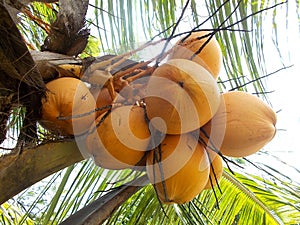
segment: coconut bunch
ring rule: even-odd
[[[128,168],[145,170],[161,202],[168,204],[176,203],[181,204],[188,202],[204,190],[212,188],[217,185],[223,173],[223,157],[244,157],[255,153],[268,143],[275,135],[276,114],[269,106],[256,96],[240,91],[221,93],[216,80],[221,68],[221,50],[217,41],[205,32],[195,32],[186,38],[179,40],[169,52],[167,60],[158,66],[149,66],[149,61],[136,65],[132,65],[124,70],[111,74],[114,59],[119,64],[119,57],[92,65],[83,79],[71,78],[60,78],[46,84],[49,91],[43,103],[41,122],[45,128],[62,134],[77,135],[85,135],[86,150],[91,155],[98,166],[110,169],[124,169]],[[92,88],[88,88],[82,80],[90,84]]]
[[[42,99],[42,104],[40,124],[46,129],[58,135],[65,136],[73,136],[86,134],[91,126],[100,115],[108,111],[119,96],[118,91],[122,89],[124,94],[132,91],[133,87],[129,87],[127,81],[118,76],[118,79],[112,79],[114,74],[118,72],[123,73],[123,70],[133,67],[137,63],[131,60],[124,59],[123,56],[106,55],[98,58],[86,68],[86,65],[68,64],[58,65],[54,64],[49,67],[44,64],[39,69],[43,75],[52,78],[47,80],[46,86],[47,90],[46,97]],[[129,72],[124,73],[131,76],[135,75],[141,70],[130,69]],[[126,100],[122,97],[117,100],[124,102]],[[117,61],[117,65],[113,66],[112,65]],[[128,86],[128,89],[122,87]],[[141,68],[145,68],[142,64]]]

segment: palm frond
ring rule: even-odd
[[[188,224],[273,224],[294,224],[299,223],[299,211],[297,203],[299,203],[299,197],[297,193],[297,188],[293,193],[282,190],[282,186],[278,185],[254,175],[249,175],[245,176],[239,173],[232,175],[228,172],[225,172],[219,184],[221,192],[216,186],[214,190],[204,191],[195,199],[189,203],[182,205],[176,205],[162,206],[158,200],[155,191],[151,185],[146,186],[140,191],[134,195],[115,212],[110,219],[107,220],[106,224]]]
[[[261,76],[268,73],[269,66],[266,62],[265,54],[266,56],[267,54],[263,43],[270,40],[268,36],[264,34],[265,27],[272,27],[276,37],[277,29],[273,22],[264,21],[267,15],[273,14],[279,9],[285,7],[284,2],[279,1],[271,2],[261,1],[263,2],[241,1],[230,1],[224,4],[222,1],[206,1],[207,7],[211,14],[218,11],[217,15],[210,18],[213,27],[219,27],[220,26],[226,28],[216,34],[220,42],[223,49],[223,59],[225,72],[224,77],[221,75],[221,80],[226,79],[224,80],[230,79],[228,90],[229,89],[237,89],[259,93],[266,92],[265,83],[266,82],[258,78]],[[252,85],[243,86],[244,83],[250,80],[255,80],[258,82],[253,82]]]
[[[39,50],[44,41],[50,28],[50,23],[55,20],[58,7],[54,4],[46,4],[35,2],[28,5],[19,16],[20,22],[18,26],[20,30],[24,35],[24,39],[25,39],[29,47],[35,49]]]
[[[59,172],[50,179],[45,179],[46,185],[38,192],[43,193],[35,197],[35,200],[30,204],[24,205],[28,213],[24,215],[23,222],[33,214],[37,224],[57,224],[65,219],[72,214],[98,197],[103,195],[110,190],[137,177],[142,172],[127,170],[115,170],[117,171],[103,169],[96,166],[92,160],[87,160],[85,161],[69,167],[64,170]],[[17,198],[24,199],[20,202],[28,201],[24,197],[26,193],[30,193],[31,187]],[[45,205],[45,201],[43,200],[45,196],[48,196],[47,200],[50,204]],[[36,213],[35,209],[39,209],[42,208],[44,209]]]
[[[7,151],[13,149],[17,142],[17,137],[19,136],[20,130],[22,126],[25,115],[26,109],[23,107],[14,107],[10,113],[7,125],[7,135],[6,133],[7,138],[6,139],[0,146],[7,150],[5,150],[3,151],[0,148],[0,156],[2,152],[3,152],[3,154],[11,152],[10,151]]]
[[[266,98],[264,93],[268,92],[265,79],[260,79],[261,76],[270,73],[270,66],[268,65],[266,57],[268,49],[265,48],[263,43],[272,41],[277,35],[280,32],[275,19],[277,10],[287,10],[286,6],[287,2],[278,1],[270,2],[255,2],[239,0],[229,1],[205,1],[205,5],[191,1],[187,11],[182,17],[182,21],[178,21],[182,9],[184,4],[177,1],[130,1],[124,0],[123,3],[125,12],[121,10],[117,2],[113,1],[104,2],[100,1],[96,1],[94,6],[95,18],[91,19],[96,21],[97,25],[95,28],[101,43],[102,51],[108,53],[121,53],[136,48],[137,44],[144,42],[154,37],[162,38],[169,37],[175,25],[180,22],[185,24],[180,25],[175,32],[176,34],[185,33],[193,29],[213,29],[222,49],[223,55],[224,67],[219,79],[221,90],[226,91],[236,89],[253,92]],[[266,27],[272,27],[271,31],[273,35],[270,37],[263,34]],[[278,43],[274,41],[274,48],[278,49]],[[277,70],[285,66],[279,64]],[[265,20],[271,16],[272,20]],[[280,51],[277,56],[281,58]],[[229,80],[229,82],[222,82]]]
[[[0,206],[0,223],[4,225],[18,225],[22,219],[22,217],[23,213],[21,209],[16,206],[16,205],[12,203],[7,202],[1,205]],[[33,225],[34,223],[34,221],[28,218],[24,223],[26,225]]]

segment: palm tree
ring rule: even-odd
[[[210,0],[202,1],[189,0],[185,1],[135,1],[128,0],[116,1],[96,1],[43,0],[29,3],[5,1],[1,3],[0,22],[1,35],[0,40],[2,77],[0,81],[1,89],[1,141],[5,154],[0,159],[0,222],[6,224],[193,224],[300,224],[300,183],[277,168],[290,167],[278,159],[276,166],[256,161],[257,157],[274,158],[267,147],[253,157],[225,160],[226,166],[221,180],[216,188],[204,191],[190,202],[182,205],[164,205],[158,200],[154,189],[145,178],[143,171],[126,169],[122,170],[109,170],[96,166],[90,158],[84,159],[80,151],[80,146],[74,138],[57,136],[46,131],[37,124],[41,99],[45,93],[45,84],[59,65],[81,66],[96,57],[112,54],[127,57],[129,51],[134,61],[144,61],[154,56],[159,60],[162,49],[177,38],[188,34],[192,31],[205,30],[217,38],[222,50],[223,58],[223,71],[218,80],[219,87],[222,91],[239,90],[254,93],[270,104],[268,84],[268,77],[280,70],[290,67],[284,56],[286,49],[282,48],[279,34],[289,27],[289,21],[279,21],[282,14],[295,14],[295,18],[299,20],[299,5],[297,1],[254,1],[242,0],[214,1]],[[273,39],[273,48],[277,51],[269,58],[265,43]],[[280,63],[277,68],[269,67],[276,58]],[[28,49],[36,50],[28,54]]]

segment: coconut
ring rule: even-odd
[[[112,169],[120,169],[131,168],[138,164],[143,158],[148,146],[150,138],[150,134],[147,123],[145,120],[144,108],[137,106],[121,106],[116,108],[115,108],[110,112],[105,113],[96,119],[95,123],[91,128],[86,140],[87,150],[94,158],[95,163],[103,168]]]
[[[244,157],[255,153],[262,148],[269,142],[272,140],[276,132],[276,113],[262,100],[256,96],[240,91],[235,91],[222,94],[222,100],[218,111],[211,121],[201,128],[202,130],[199,136],[207,141],[209,145],[213,145],[213,147],[220,150],[223,155],[234,157]],[[205,133],[210,138],[208,139],[203,134]]]
[[[209,161],[204,148],[198,141],[196,137],[190,134],[183,134],[181,135],[166,135],[160,146],[150,152],[147,156],[147,163],[146,170],[150,181],[155,187],[158,197],[163,203],[170,204],[175,203],[182,204],[190,201],[202,191],[208,181],[209,171]]]
[[[76,135],[81,134],[87,131],[95,119],[95,113],[92,111],[95,109],[96,105],[95,101],[87,86],[80,80],[75,78],[69,77],[62,77],[49,82],[46,85],[47,91],[46,96],[42,101],[41,118],[40,122],[43,127],[47,129],[57,133],[61,135]]]
[[[222,60],[222,54],[220,46],[217,41],[214,37],[210,38],[209,32],[203,31],[199,32],[195,32],[193,33],[185,39],[182,39],[177,42],[173,48],[170,54],[169,59],[181,58],[186,59],[191,59],[204,67],[209,70],[216,80],[221,70]],[[202,46],[203,48],[198,54],[193,57],[194,55]]]
[[[145,99],[147,115],[154,127],[162,132],[165,132],[169,134],[177,134],[186,133],[197,129],[209,121],[216,112],[219,106],[220,98],[219,90],[216,82],[206,69],[192,61],[184,59],[172,59],[158,67],[153,73],[149,80],[146,90],[146,95]]]

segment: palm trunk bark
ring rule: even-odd
[[[65,142],[60,142],[44,144],[34,148],[23,149],[22,154],[11,154],[5,155],[0,158],[0,205],[6,201],[35,183],[52,174],[64,168],[84,159],[79,150],[75,141],[63,141]]]

